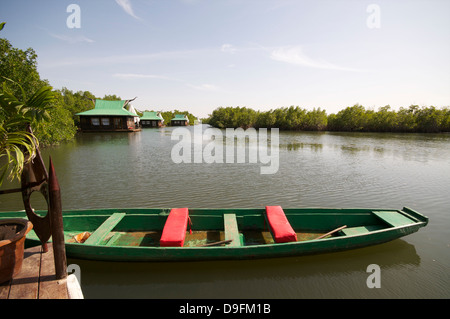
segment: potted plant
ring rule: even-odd
[[[20,272],[22,268],[22,263],[24,255],[24,244],[26,236],[33,227],[32,223],[30,221],[23,219],[4,219],[0,221],[0,284],[10,280]]]

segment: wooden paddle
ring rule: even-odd
[[[207,244],[205,244],[198,247],[205,247],[216,246],[229,243],[233,241],[232,238],[231,240],[227,240],[215,242]]]
[[[347,227],[345,224],[344,226],[340,227],[329,232],[316,238],[317,239],[321,239],[330,235]]]

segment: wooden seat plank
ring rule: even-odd
[[[341,230],[342,233],[347,236],[358,235],[366,234],[372,231],[380,230],[386,227],[379,225],[370,225],[368,226],[363,226],[346,228]]]
[[[415,223],[415,221],[411,219],[396,211],[373,211],[373,215],[374,214],[381,219],[390,225],[394,227],[407,225]]]
[[[224,224],[225,236],[225,240],[232,240],[232,241],[228,246],[234,247],[238,247],[241,246],[241,241],[237,223],[236,216],[235,214],[224,214]]]
[[[114,213],[93,232],[90,236],[84,243],[86,245],[96,245],[101,244],[101,243],[105,238],[114,228],[123,218],[126,214],[127,213]]]

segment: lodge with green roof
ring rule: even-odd
[[[144,116],[140,117],[140,121],[141,127],[145,128],[148,127],[162,127],[164,122],[164,120],[161,115],[160,112],[148,111],[144,111],[143,115]]]
[[[188,126],[189,124],[189,120],[187,116],[183,114],[175,114],[174,118],[171,119],[171,125],[174,126]]]
[[[107,100],[95,99],[97,100],[92,100],[94,103],[94,109],[75,114],[80,116],[80,125],[81,131],[87,132],[108,131],[115,131],[132,132],[140,130],[138,120],[139,118],[137,114],[129,111],[125,108],[132,100],[111,101]]]

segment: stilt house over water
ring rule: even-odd
[[[171,125],[174,126],[188,126],[189,124],[189,120],[187,116],[183,114],[175,114],[175,116],[172,120],[171,118]]]
[[[97,100],[92,100],[94,104],[94,109],[75,114],[80,116],[80,125],[83,132],[113,131],[122,132],[132,132],[140,130],[139,125],[135,119],[137,115],[129,111],[125,108],[132,100],[111,101],[107,100],[95,99]]]
[[[140,119],[141,126],[144,128],[149,127],[162,127],[164,124],[164,120],[161,115],[160,112],[154,112],[144,111],[143,115]]]

